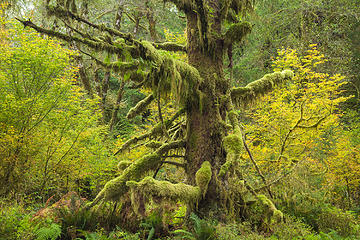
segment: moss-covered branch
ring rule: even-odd
[[[151,103],[154,99],[153,95],[151,94],[145,98],[137,103],[134,107],[130,109],[126,117],[129,119],[131,119],[133,118],[142,112],[146,110],[146,109]]]
[[[158,181],[151,177],[147,177],[142,180],[138,182],[134,181],[129,181],[125,184],[131,189],[132,195],[132,201],[136,212],[138,212],[138,205],[144,205],[143,203],[139,204],[139,201],[143,201],[145,195],[147,199],[150,197],[156,200],[169,200],[174,202],[181,201],[186,203],[190,205],[190,207],[199,201],[206,194],[209,182],[210,182],[212,173],[210,163],[205,161],[197,172],[196,175],[196,180],[197,186],[193,186],[182,183],[173,184],[167,181]]]
[[[140,181],[141,182],[129,181],[127,182],[127,186],[140,192],[145,195],[149,197],[154,197],[168,200],[177,201],[182,201],[186,203],[193,204],[199,199],[201,194],[199,186],[193,186],[182,183],[173,184],[167,181],[158,181],[151,177],[147,177]]]
[[[171,42],[164,42],[162,43],[153,43],[153,46],[157,49],[159,49],[169,51],[179,51],[186,52],[186,46],[178,44]]]
[[[125,72],[138,69],[139,65],[139,62],[135,60],[136,61],[128,62],[123,62],[119,61],[108,63],[105,62],[100,60],[94,56],[88,53],[81,50],[80,51],[80,52],[90,57],[99,65],[104,68],[108,70],[112,70],[116,72]]]
[[[262,78],[258,80],[251,82],[247,86],[243,87],[233,88],[231,91],[231,99],[234,104],[238,107],[245,106],[257,99],[259,97],[273,90],[275,86],[279,85],[293,78],[293,72],[290,70],[285,70],[281,72],[276,72],[271,74],[267,74]]]
[[[89,207],[96,205],[99,201],[103,200],[114,201],[119,200],[119,198],[125,194],[129,189],[125,182],[130,181],[138,181],[148,172],[152,170],[156,170],[162,163],[162,155],[173,149],[177,149],[185,146],[185,141],[175,141],[162,145],[158,150],[139,159],[126,168],[120,176],[106,183],[104,187],[99,193],[93,202]]]
[[[75,13],[72,12],[62,7],[57,5],[58,6],[47,6],[47,11],[49,15],[54,15],[60,18],[65,18],[69,17],[75,20],[86,24],[93,28],[94,28],[100,31],[105,31],[112,35],[117,36],[131,42],[134,40],[131,34],[123,33],[115,29],[104,26],[106,25],[101,25],[95,24],[81,17]]]
[[[162,134],[162,127],[160,123],[159,123],[153,127],[150,131],[142,135],[133,137],[124,143],[118,151],[113,154],[116,155],[121,152],[125,151],[125,150],[131,148],[129,147],[145,139],[152,137],[156,137]],[[175,120],[179,117],[185,113],[185,109],[181,109],[169,119],[164,122],[166,129],[168,129]]]
[[[122,54],[122,49],[105,42],[101,41],[96,41],[85,38],[78,37],[65,34],[55,31],[43,28],[36,25],[32,22],[30,20],[26,21],[25,21],[15,18],[19,21],[25,26],[23,27],[30,27],[37,31],[37,32],[45,34],[49,36],[55,37],[62,40],[69,42],[73,41],[81,43],[86,45],[87,46],[96,50],[104,50],[110,53],[113,53]]]

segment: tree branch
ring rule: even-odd
[[[233,88],[231,91],[230,95],[233,103],[238,107],[247,105],[255,100],[259,97],[273,90],[275,86],[279,85],[292,78],[294,73],[290,70],[284,70],[286,71],[271,73],[273,74],[267,74],[262,78],[258,80],[251,82],[247,86],[243,87]]]
[[[185,46],[171,42],[165,42],[161,43],[152,43],[155,48],[157,49],[171,51],[179,51],[186,52],[186,46]]]

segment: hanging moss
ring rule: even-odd
[[[258,80],[251,82],[247,86],[243,87],[233,88],[231,91],[231,99],[234,104],[238,107],[245,106],[252,102],[257,98],[273,90],[275,86],[279,85],[293,78],[293,72],[290,70],[285,70],[281,72],[276,72],[271,74],[267,74],[262,78]]]
[[[231,25],[227,31],[224,36],[224,42],[226,46],[229,46],[231,44],[240,42],[246,35],[250,33],[252,28],[249,22],[242,22],[238,23],[235,23]]]
[[[145,111],[148,106],[154,99],[153,95],[151,94],[145,98],[137,103],[136,106],[130,109],[126,117],[128,118],[126,119],[131,119],[133,118],[142,112]]]
[[[204,197],[207,191],[207,188],[212,176],[211,166],[209,162],[208,161],[204,161],[206,162],[203,162],[200,168],[196,173],[195,178],[197,186],[200,188],[202,196]]]
[[[171,93],[181,105],[186,105],[186,103],[195,101],[199,99],[198,92],[198,87],[202,80],[202,79],[197,69],[182,61],[176,60],[169,56],[164,56],[159,53],[151,43],[144,41],[141,42],[142,50],[142,57],[146,60],[154,62],[147,81],[146,86],[153,90],[153,95],[157,96],[159,92],[162,97],[167,97]]]
[[[283,213],[279,210],[278,210],[270,199],[269,199],[264,195],[257,195],[257,198],[264,209],[264,215],[265,213],[264,220],[264,224],[269,225],[266,227],[269,227],[274,224],[279,223],[283,220]]]

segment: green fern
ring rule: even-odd
[[[197,240],[211,240],[216,239],[216,230],[212,225],[208,224],[205,220],[201,219],[196,215],[193,212],[190,217],[194,224],[193,228],[194,230],[193,232],[189,232],[184,230],[177,230],[173,232],[182,239]]]
[[[48,227],[43,227],[37,230],[36,233],[36,240],[55,240],[60,237],[61,233],[61,227],[59,224],[53,223]]]

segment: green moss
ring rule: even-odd
[[[162,146],[163,144],[162,142],[156,141],[152,141],[148,143],[145,145],[145,146],[149,148],[156,149]]]
[[[229,112],[228,113],[228,118],[233,128],[238,125],[238,115],[235,111],[231,111]]]
[[[114,201],[119,200],[120,197],[128,191],[128,187],[126,186],[126,182],[131,180],[136,181],[140,180],[141,177],[147,172],[151,170],[156,170],[161,163],[161,158],[159,154],[153,153],[154,154],[149,154],[143,157],[135,162],[125,169],[123,173],[118,177],[107,182],[102,190],[96,198],[101,198],[105,200],[109,200]]]
[[[131,161],[125,160],[124,161],[120,161],[117,166],[118,170],[121,171],[125,169],[131,165],[132,163]]]
[[[229,153],[239,154],[242,152],[243,148],[242,138],[240,133],[234,133],[229,135],[225,137],[224,136],[223,143],[224,148],[228,154]]]
[[[262,206],[263,206],[264,210],[265,217],[264,218],[264,224],[268,225],[265,227],[269,227],[274,224],[281,222],[283,219],[283,213],[279,210],[278,210],[270,199],[269,199],[264,195],[257,195],[257,198]]]
[[[175,202],[180,201],[191,204],[195,204],[201,195],[200,188],[181,183],[174,184],[167,181],[158,181],[151,177],[147,177],[140,181],[141,182],[129,181],[127,182],[127,186],[136,191],[149,197],[158,198],[166,200],[170,200]]]
[[[290,70],[285,70],[281,72],[276,72],[271,74],[267,74],[262,78],[257,80],[250,83],[244,87],[233,88],[231,91],[231,99],[234,104],[239,107],[241,106],[245,106],[252,102],[257,98],[273,90],[276,86],[281,84],[289,80],[293,77],[293,72]]]
[[[223,177],[229,170],[233,165],[233,161],[234,157],[233,156],[235,154],[229,154],[227,155],[231,155],[231,157],[226,156],[228,157],[227,158],[226,162],[221,166],[218,176],[220,177]]]
[[[226,46],[230,45],[231,44],[240,42],[246,35],[250,33],[252,28],[249,22],[241,22],[240,23],[236,23],[231,25],[227,31],[224,36],[224,42]]]
[[[185,105],[189,102],[195,101],[195,100],[199,101],[198,86],[202,80],[202,79],[197,69],[182,61],[176,60],[169,56],[160,54],[151,43],[142,41],[143,51],[143,57],[147,60],[153,61],[154,63],[150,72],[146,86],[153,90],[153,96],[158,96],[159,92],[162,97],[167,97],[171,93],[177,100],[180,104]]]
[[[200,188],[203,197],[204,197],[207,191],[207,188],[212,176],[211,166],[209,162],[208,161],[204,161],[206,162],[203,162],[200,168],[196,173],[195,177],[197,186]]]
[[[145,111],[148,106],[154,99],[153,95],[151,94],[145,98],[137,103],[136,106],[130,109],[126,117],[129,119],[133,118],[142,112]]]

